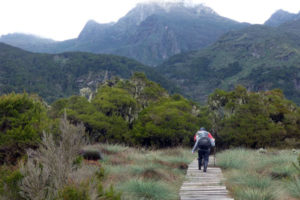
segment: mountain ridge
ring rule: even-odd
[[[77,38],[51,44],[31,47],[22,46],[23,49],[34,52],[51,53],[59,53],[69,51],[82,51],[96,53],[104,53],[120,55],[135,59],[147,65],[155,66],[164,61],[171,56],[183,52],[204,48],[216,41],[220,36],[228,31],[242,28],[249,25],[245,23],[240,23],[230,19],[220,16],[210,8],[203,5],[191,6],[186,6],[182,3],[167,3],[163,5],[155,3],[150,3],[146,4],[139,4],[116,22],[107,24],[100,24],[94,21],[88,21]],[[18,46],[10,41],[9,45]]]
[[[271,17],[263,24],[265,25],[275,27],[277,27],[287,22],[295,20],[300,19],[300,15],[298,12],[297,14],[288,12],[281,9],[280,9],[271,15]]]
[[[196,101],[205,102],[209,94],[213,92],[216,88],[230,90],[239,84],[244,85],[248,90],[253,91],[268,90],[276,88],[280,88],[288,98],[300,104],[300,74],[298,73],[300,64],[300,35],[277,28],[260,25],[253,25],[241,30],[229,32],[221,37],[218,41],[211,46],[205,49],[184,54],[175,55],[166,62],[159,66],[158,69],[164,76],[174,82],[188,96]],[[297,29],[300,30],[300,25]]]
[[[67,97],[72,95],[79,94],[81,89],[92,91],[96,90],[99,84],[106,80],[109,80],[117,76],[123,79],[127,79],[136,71],[145,73],[149,79],[157,82],[167,89],[174,88],[169,82],[152,68],[144,65],[134,60],[119,56],[87,53],[81,52],[54,54],[42,54],[29,52],[0,42],[0,95],[12,92],[20,93],[24,91],[31,93],[36,93],[48,102],[52,102],[58,98]]]

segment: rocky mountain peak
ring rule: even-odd
[[[279,10],[278,10],[273,14],[272,15],[265,23],[265,25],[276,27],[288,21],[293,20],[297,17],[297,14],[290,13],[281,9]]]
[[[81,32],[78,37],[78,38],[82,39],[86,39],[91,36],[89,35],[98,34],[100,32],[106,31],[105,30],[115,24],[113,23],[107,23],[103,24],[97,23],[97,22],[93,20],[89,20],[86,24]]]
[[[127,23],[130,22],[136,25],[138,25],[145,20],[145,19],[154,14],[164,14],[173,12],[180,13],[185,13],[201,15],[217,15],[215,11],[208,7],[202,4],[192,4],[185,1],[170,2],[168,1],[152,1],[150,2],[144,3],[140,3],[128,13],[125,17],[121,18],[119,22],[123,22],[123,21]]]

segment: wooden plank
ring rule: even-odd
[[[198,161],[195,159],[189,166],[186,175],[186,179],[182,185],[179,194],[181,200],[234,200],[233,198],[229,197],[229,193],[224,184],[224,178],[221,169],[216,167],[211,167],[214,165],[210,162],[214,160],[210,158],[209,168],[207,168],[207,172],[203,172],[203,169],[201,170],[198,169]]]

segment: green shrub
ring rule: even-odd
[[[8,198],[9,199],[21,199],[20,195],[19,194],[20,190],[19,185],[20,181],[23,179],[23,175],[17,170],[18,171],[14,171],[4,167],[0,167],[0,196],[4,196]]]
[[[81,156],[77,156],[73,163],[74,166],[76,166],[80,167],[83,161],[83,157]]]
[[[292,138],[296,140],[300,139],[300,128],[299,124],[300,116],[299,107],[292,102],[286,99],[281,91],[277,89],[263,92],[250,92],[245,88],[241,86],[237,86],[233,91],[228,92],[220,90],[217,90],[209,96],[208,103],[210,117],[213,123],[213,127],[218,135],[217,145],[225,147],[239,147],[241,146],[249,148],[272,147],[278,147],[290,145],[284,140],[287,138]]]
[[[116,80],[115,82],[101,85],[90,103],[85,97],[73,96],[67,99],[62,99],[53,103],[50,113],[55,117],[59,116],[66,107],[70,121],[74,123],[83,122],[92,140],[98,142],[104,142],[156,147],[168,147],[182,145],[193,145],[192,138],[200,123],[208,125],[207,109],[201,112],[196,104],[179,95],[171,96],[159,85],[146,79],[145,75],[136,72],[130,80]]]
[[[103,167],[102,167],[96,172],[96,176],[100,182],[101,181],[104,179],[106,173]]]
[[[104,200],[121,200],[121,193],[115,191],[115,190],[112,185],[110,186],[108,190],[104,191],[103,188],[102,184],[100,183],[98,186],[98,195],[99,199]]]
[[[192,114],[193,104],[185,99],[176,100],[170,99],[164,99],[159,102],[151,105],[140,113],[139,117],[134,126],[131,137],[135,144],[146,146],[156,147],[156,148],[177,146],[180,145],[192,145],[193,143],[192,139],[194,134],[199,127],[196,125],[200,123],[199,118]]]
[[[0,164],[6,163],[9,164],[14,164],[18,161],[16,160],[25,153],[25,149],[29,147],[33,147],[37,146],[41,136],[42,131],[47,128],[48,124],[48,118],[46,114],[46,108],[40,100],[36,97],[30,96],[26,93],[22,94],[16,94],[12,93],[7,95],[0,96],[0,160]]]
[[[59,200],[90,200],[87,189],[84,187],[68,186],[63,189],[63,190],[59,192]]]

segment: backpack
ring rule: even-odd
[[[207,137],[201,137],[198,143],[198,148],[201,149],[209,149],[211,147],[211,143],[209,138]]]

